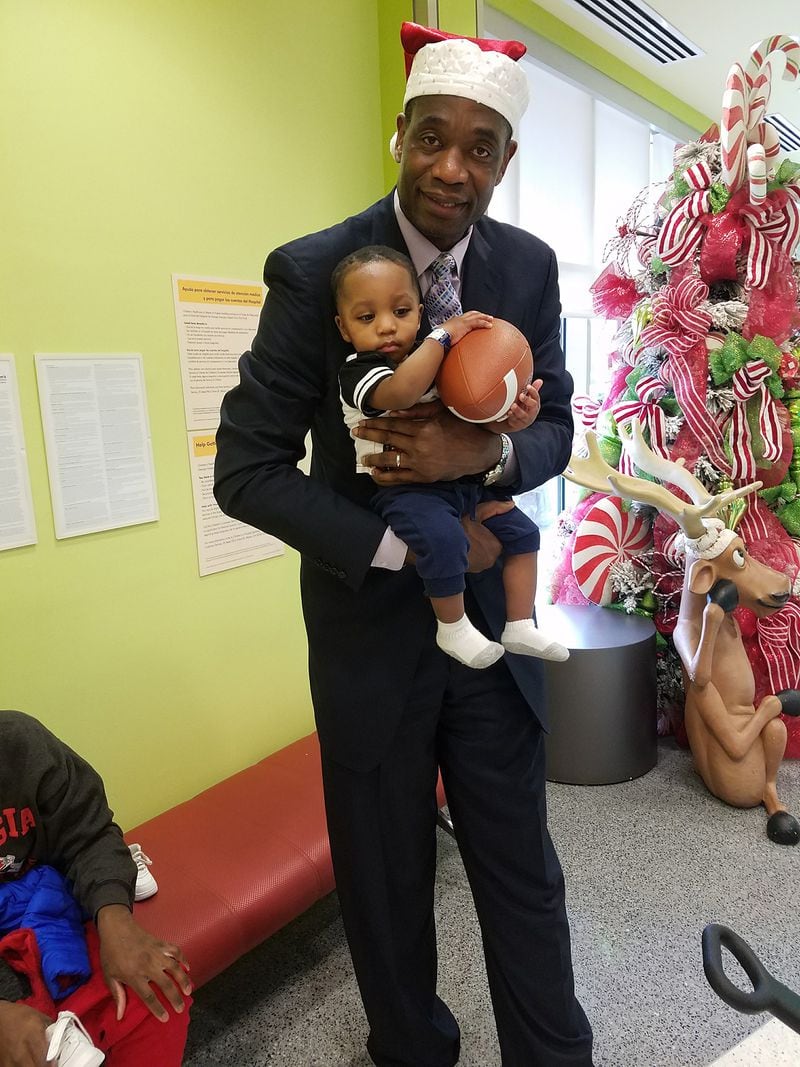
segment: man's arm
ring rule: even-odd
[[[126,1003],[125,985],[133,989],[156,1017],[165,1022],[168,1013],[153,992],[151,983],[160,988],[168,1002],[179,1012],[183,1010],[183,994],[190,995],[192,986],[183,968],[188,965],[179,947],[156,939],[137,924],[131,912],[137,870],[108,804],[102,780],[91,765],[48,731],[41,730],[46,744],[53,750],[52,765],[40,791],[39,816],[48,844],[49,859],[70,881],[75,897],[97,926],[105,978],[121,1019]],[[25,1032],[36,1028],[28,1018]]]
[[[74,896],[86,914],[93,918],[102,906],[119,903],[129,909],[132,905],[137,870],[108,804],[102,779],[87,761],[42,727],[41,737],[49,752],[48,769],[39,786],[37,801],[42,832],[47,842],[45,860],[58,869],[70,883]]]
[[[559,295],[557,261],[554,253],[549,248],[541,297],[538,307],[530,309],[530,327],[527,322],[521,326],[528,337],[533,356],[535,377],[543,381],[539,390],[540,410],[533,424],[513,436],[516,459],[519,467],[517,482],[507,487],[516,494],[537,488],[563,471],[569,459],[574,431],[570,402],[573,390],[572,379],[565,366],[565,358],[561,346],[561,307]]]
[[[252,349],[240,359],[240,383],[224,397],[217,439],[214,495],[225,513],[278,537],[343,580],[348,585],[358,589],[369,567],[386,528],[382,520],[368,509],[360,507],[333,486],[354,479],[355,459],[336,396],[335,411],[329,394],[336,381],[335,370],[326,366],[328,332],[324,319],[325,295],[289,255],[279,249],[269,256],[265,275],[269,289]],[[321,477],[307,477],[296,465],[304,455],[306,434],[311,427],[321,447],[314,460]],[[327,401],[328,419],[322,408]]]

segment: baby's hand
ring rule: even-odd
[[[526,428],[534,422],[539,413],[541,404],[538,390],[542,384],[542,379],[536,379],[533,383],[529,384],[510,408],[503,427],[512,433]]]
[[[453,317],[442,324],[444,329],[450,334],[451,344],[455,344],[471,331],[477,329],[487,329],[493,326],[493,316],[476,311],[470,311]]]

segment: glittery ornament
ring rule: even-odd
[[[650,590],[643,592],[640,602],[641,609],[651,618],[655,613],[658,607],[658,600],[654,593]]]
[[[718,513],[718,517],[722,519],[728,529],[732,530],[736,529],[747,510],[747,503],[746,499],[739,497],[733,501]],[[722,477],[718,484],[718,492],[722,493],[730,490],[734,488],[733,483],[730,479]]]
[[[784,506],[777,509],[776,514],[783,526],[792,537],[800,537],[800,499],[797,498]]]

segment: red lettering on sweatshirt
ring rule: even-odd
[[[35,817],[29,806],[20,810],[15,808],[4,808],[0,814],[0,847],[4,844],[9,837],[14,838],[27,835],[36,825]]]

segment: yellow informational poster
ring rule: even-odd
[[[9,549],[36,543],[37,539],[19,398],[14,359],[11,354],[0,354],[0,550]]]
[[[35,360],[56,535],[58,539],[154,521],[159,515],[141,354],[37,354]]]
[[[195,516],[199,570],[202,576],[283,554],[285,550],[282,541],[225,515],[219,508],[213,495],[214,464],[216,445],[214,429],[188,433],[188,438]]]
[[[225,393],[239,382],[238,363],[241,354],[249,349],[256,332],[266,289],[262,283],[172,274],[172,281],[194,504],[199,571],[203,576],[282,554],[286,549],[278,539],[227,516],[220,510],[213,495],[214,461],[216,450],[215,434],[219,423],[220,407]]]
[[[249,348],[256,331],[266,290],[263,283],[192,277],[173,273],[173,292],[184,399],[186,430],[198,430],[218,424],[221,401],[226,392],[238,382],[238,359]]]

